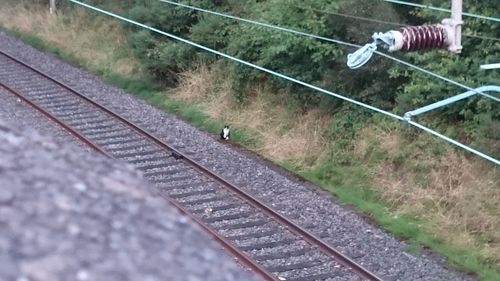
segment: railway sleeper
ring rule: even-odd
[[[178,175],[166,177],[146,177],[148,180],[156,183],[159,182],[165,182],[178,181],[189,180],[193,178],[193,175],[185,174],[180,174],[182,175]]]
[[[84,123],[87,120],[95,120],[102,117],[95,115],[90,115],[90,113],[82,112],[79,113],[75,114],[66,114],[62,116],[58,115],[57,117],[61,120],[70,125],[73,126],[73,123],[78,126],[78,122]]]
[[[337,278],[339,278],[339,276],[332,273],[321,273],[317,274],[313,274],[300,277],[295,277],[297,278],[292,277],[290,278],[286,278],[286,281],[316,281],[331,280],[329,279],[334,280]]]
[[[203,190],[199,190],[181,193],[170,193],[168,194],[171,198],[178,199],[194,196],[205,194],[210,194],[215,193],[218,191],[215,189],[205,189]]]
[[[117,131],[110,134],[104,134],[100,133],[94,134],[86,134],[86,136],[96,142],[97,142],[110,139],[123,138],[127,137],[130,135],[128,133],[124,133],[121,129]]]
[[[286,250],[273,253],[264,254],[256,255],[252,255],[252,259],[262,262],[266,261],[270,261],[278,259],[282,259],[287,258],[300,256],[305,255],[312,250],[308,247],[304,247],[302,248],[294,249],[287,251]]]
[[[143,140],[138,140],[140,141],[123,144],[117,145],[110,145],[102,146],[108,151],[114,154],[121,154],[121,153],[137,151],[148,150],[154,149],[156,147],[152,147],[147,141]]]
[[[63,105],[42,105],[41,107],[55,116],[59,117],[59,114],[68,112],[73,111],[73,112],[78,111],[82,108],[81,104],[67,104]]]
[[[269,221],[262,219],[255,219],[257,220],[252,220],[244,222],[238,223],[230,223],[232,222],[228,221],[225,223],[215,226],[213,226],[214,229],[219,230],[243,229],[245,228],[259,226],[266,224]],[[250,246],[249,250],[253,249]]]
[[[333,264],[333,263],[337,263],[332,261],[311,267],[307,268],[290,270],[291,271],[280,272],[279,276],[286,279],[288,281],[317,281],[326,280],[330,278],[341,277],[346,274],[341,270],[348,270],[344,267],[340,267],[337,270]],[[352,278],[348,280],[363,280],[361,279],[352,279]],[[355,274],[353,272],[352,276],[353,278]]]
[[[39,95],[47,95],[45,94],[64,92],[65,90],[59,87],[55,87],[54,85],[50,84],[39,84],[44,82],[45,81],[41,80],[38,82],[38,86],[35,82],[28,83],[22,84],[24,83],[17,83],[17,81],[14,81],[10,83],[13,87],[22,92],[29,95],[32,97]],[[35,85],[37,86],[32,86]]]
[[[21,76],[15,76],[20,74],[17,71],[15,74],[11,75],[3,73],[0,73],[0,79],[10,86],[14,88],[24,88],[28,86],[32,86],[35,83],[45,82],[44,81],[43,79],[36,75],[31,75],[27,73],[20,78],[19,77]],[[12,71],[13,74],[16,71]],[[34,81],[37,80],[39,81]]]
[[[171,161],[167,161],[170,159],[166,158],[165,159],[161,159],[158,161],[147,161],[141,163],[143,164],[137,164],[136,163],[135,168],[143,172],[143,173],[147,173],[149,171],[160,168],[170,167],[180,164],[177,162]]]
[[[218,191],[222,191],[221,190],[215,183],[206,181],[205,179],[198,177],[195,175],[188,180],[190,181],[184,181],[181,183],[178,182],[173,185],[165,186],[169,193],[173,193],[171,194],[190,191],[213,189]]]
[[[117,126],[116,125],[114,129],[104,128],[103,129],[83,128],[80,130],[78,131],[82,132],[87,135],[106,134],[108,134],[118,132],[125,132],[129,131],[125,128]]]
[[[142,156],[154,154],[162,152],[162,151],[157,148],[152,148],[148,150],[144,150],[133,151],[126,153],[111,153],[115,156],[120,159],[132,157],[142,157]]]
[[[255,213],[253,212],[243,212],[241,213],[234,214],[220,215],[222,216],[204,217],[202,218],[204,222],[209,223],[219,222],[224,221],[230,221],[236,219],[249,217]]]
[[[70,108],[59,109],[55,109],[51,110],[51,113],[59,118],[62,118],[59,116],[64,116],[74,114],[72,115],[83,114],[80,112],[84,112],[82,109],[77,106],[76,107]]]
[[[54,102],[66,100],[66,101],[71,99],[64,94],[60,94],[59,92],[55,92],[51,93],[48,93],[44,95],[39,96],[35,96],[29,99],[38,103],[43,103],[52,101]]]
[[[184,205],[193,205],[205,203],[212,203],[218,201],[222,201],[229,200],[227,199],[231,196],[225,195],[217,195],[212,197],[206,198],[202,198],[191,200],[183,200],[180,202]]]
[[[211,210],[212,215],[216,215],[220,213],[228,215],[229,214],[236,214],[246,212],[255,212],[255,209],[253,208],[249,205],[240,203],[240,204],[237,205],[237,207],[226,210],[219,211],[217,210]]]
[[[162,176],[166,176],[175,175],[186,171],[186,167],[181,167],[173,168],[171,167],[175,167],[175,165],[171,165],[169,166],[165,166],[156,168],[153,170],[148,171],[143,173],[147,178],[151,177]]]
[[[175,182],[157,182],[156,186],[161,192],[167,194],[165,195],[169,195],[169,191],[170,192],[174,190],[187,189],[193,188],[191,187],[196,186],[204,184],[204,182],[202,181],[193,181],[193,177],[186,177],[185,179],[179,180]]]
[[[197,214],[202,213],[207,211],[207,208],[209,208],[211,212],[233,209],[241,207],[239,206],[241,205],[234,203],[226,203],[228,204],[224,204],[211,207],[193,208],[189,210],[195,214]]]
[[[92,124],[98,124],[109,123],[110,121],[106,119],[104,119],[100,116],[96,115],[90,118],[86,118],[72,119],[67,120],[67,123],[72,126],[78,126]]]
[[[109,129],[113,128],[117,125],[116,124],[110,123],[99,123],[95,122],[97,123],[82,124],[82,125],[71,126],[73,127],[80,131],[84,129],[86,130],[90,130],[90,129],[94,130]]]
[[[303,261],[301,262],[282,265],[270,266],[265,266],[268,271],[275,273],[279,273],[294,270],[298,270],[308,268],[323,264],[321,263],[323,262],[315,260],[317,261]]]
[[[64,120],[69,117],[74,118],[75,118],[78,116],[80,116],[82,118],[86,118],[91,115],[96,113],[90,110],[77,110],[79,111],[61,112],[56,115],[61,119],[65,119]]]
[[[270,249],[285,245],[287,245],[292,243],[297,240],[293,238],[285,238],[279,240],[273,241],[269,241],[244,245],[239,245],[237,241],[236,243],[238,246],[238,248],[244,251],[248,251],[264,249]]]
[[[142,138],[114,138],[112,139],[105,139],[97,142],[99,145],[104,147],[108,146],[125,144],[129,143],[136,142],[143,140]]]
[[[30,75],[34,77],[40,77],[40,75],[24,68],[24,66],[14,65],[12,64],[13,60],[9,58],[3,56],[1,57],[0,58],[0,64],[1,68],[0,75],[13,78],[17,77],[21,77],[20,74]],[[26,76],[21,76],[24,77]]]
[[[245,233],[241,233],[241,231],[236,232],[232,232],[238,234],[227,234],[230,232],[223,232],[224,237],[232,241],[240,241],[249,239],[254,238],[258,238],[271,236],[276,234],[277,230],[276,229],[259,227],[254,230],[250,229],[249,231],[245,231]]]

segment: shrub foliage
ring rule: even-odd
[[[278,72],[399,114],[463,92],[463,89],[380,57],[375,57],[361,69],[351,70],[346,67],[346,55],[356,49],[318,40],[194,11],[153,0],[123,0],[122,11],[130,18],[203,45]],[[374,32],[398,29],[393,25],[381,22],[373,22],[339,16],[343,14],[405,24],[435,23],[450,15],[425,9],[412,9],[391,5],[383,1],[349,0],[322,0],[305,2],[300,0],[176,0],[178,2],[323,36],[360,44],[371,41],[370,35]],[[408,54],[394,54],[417,65],[474,88],[479,86],[498,83],[500,76],[498,71],[481,71],[478,65],[497,62],[500,48],[500,24],[466,17],[463,32],[467,34],[492,38],[496,40],[473,37],[463,37],[463,50],[461,55],[453,55],[444,50],[424,51]],[[493,153],[496,157],[500,157],[500,103],[477,96],[427,114],[417,119],[449,135]],[[214,55],[168,38],[139,28],[129,27],[129,41],[137,56],[156,79],[168,87],[177,84],[177,74],[201,63],[209,64],[219,58]],[[294,108],[304,110],[313,107],[319,107],[332,113],[346,122],[365,121],[366,117],[354,118],[344,112],[353,108],[336,99],[287,81],[233,62],[226,62],[225,67],[226,78],[231,80],[233,93],[236,100],[243,103],[248,99],[253,83],[265,83],[287,93]],[[498,9],[496,0],[465,1],[464,11],[494,16]],[[448,8],[449,2],[426,0],[421,3]],[[106,1],[93,1],[100,4],[105,5]]]

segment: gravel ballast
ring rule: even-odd
[[[339,204],[331,197],[308,184],[304,184],[279,172],[280,169],[273,168],[250,153],[240,151],[217,141],[216,137],[200,131],[172,115],[164,113],[142,101],[135,98],[114,87],[107,85],[95,76],[61,61],[51,55],[44,54],[5,34],[0,32],[1,49],[53,76],[136,123],[145,124],[150,128],[155,128],[152,132],[181,151],[191,153],[205,165],[234,183],[244,187],[247,191],[264,200],[284,215],[295,218],[297,223],[306,227],[359,263],[386,280],[470,280],[467,276],[445,269],[441,260],[433,256],[405,252],[407,245],[369,223],[349,208]]]
[[[4,89],[0,87],[0,120],[3,120],[8,123],[13,124],[15,123],[17,127],[26,128],[33,128],[47,135],[51,135],[58,143],[70,143],[75,144],[74,149],[84,151],[90,151],[91,149],[85,146],[76,138],[71,135],[64,129],[55,123],[48,120],[45,116],[28,105]]]
[[[211,280],[259,280],[249,272],[246,272],[221,250],[219,246],[162,199],[153,196],[147,191],[150,185],[129,165],[80,150],[74,145],[61,145],[31,129],[21,129],[0,119],[0,203],[0,280],[34,281],[53,280],[103,281],[170,280],[200,281]]]

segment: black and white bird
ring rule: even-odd
[[[221,139],[225,140],[229,140],[230,138],[230,127],[227,125],[225,125],[223,129],[221,131],[220,135]]]

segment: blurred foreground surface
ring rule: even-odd
[[[252,275],[240,267],[212,241],[188,220],[162,199],[156,198],[150,193],[150,184],[129,166],[93,153],[85,153],[73,145],[60,145],[32,129],[21,129],[0,119],[0,280],[35,281],[54,280],[121,280],[184,280],[188,281],[207,280],[257,280]]]

